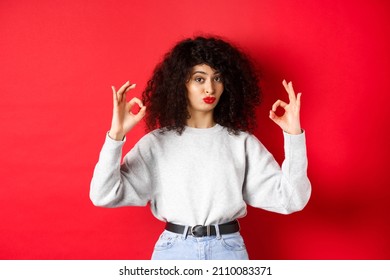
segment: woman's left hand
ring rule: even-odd
[[[290,134],[298,134],[302,133],[300,122],[300,113],[301,97],[301,93],[295,94],[293,87],[292,82],[287,83],[284,79],[283,84],[288,94],[289,98],[289,102],[288,104],[281,100],[276,101],[273,105],[270,111],[269,117],[287,133]],[[279,106],[285,110],[284,114],[281,116],[276,115],[276,111]]]

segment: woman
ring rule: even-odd
[[[296,95],[291,82],[283,81],[283,85],[288,94],[289,104],[279,100],[273,104],[269,117],[282,128],[285,140],[285,159],[281,168],[272,156],[255,136],[251,134],[255,125],[255,108],[260,102],[260,93],[257,77],[251,63],[241,51],[221,39],[199,37],[180,41],[164,58],[156,68],[143,93],[143,102],[135,97],[126,103],[126,94],[136,86],[127,81],[118,91],[112,86],[114,107],[111,127],[108,133],[92,178],[90,196],[95,206],[114,207],[149,204],[155,217],[166,222],[166,226],[155,246],[152,259],[249,259],[240,231],[237,219],[246,216],[246,204],[271,211],[286,214],[302,210],[310,198],[311,186],[307,176],[307,162],[304,132],[301,128],[299,115],[301,94]],[[125,157],[121,165],[121,154],[126,134],[145,117],[149,133],[142,138]],[[275,115],[275,111],[280,105],[285,111],[282,116]],[[135,103],[140,107],[139,113],[131,113]]]

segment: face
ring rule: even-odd
[[[222,78],[221,73],[216,70],[205,64],[200,64],[202,65],[197,65],[192,68],[189,79],[186,83],[188,103],[188,109],[190,114],[197,112],[212,112],[216,106],[223,92],[224,88],[223,82]]]

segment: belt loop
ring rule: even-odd
[[[213,225],[215,226],[216,233],[216,237],[217,239],[221,239],[221,237],[219,229],[219,225],[217,224]]]
[[[182,234],[182,239],[185,240],[186,240],[188,233],[189,226],[187,224],[184,228],[184,230]]]

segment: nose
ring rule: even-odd
[[[214,91],[214,86],[212,81],[208,80],[205,84],[205,93],[209,95],[211,95]]]

